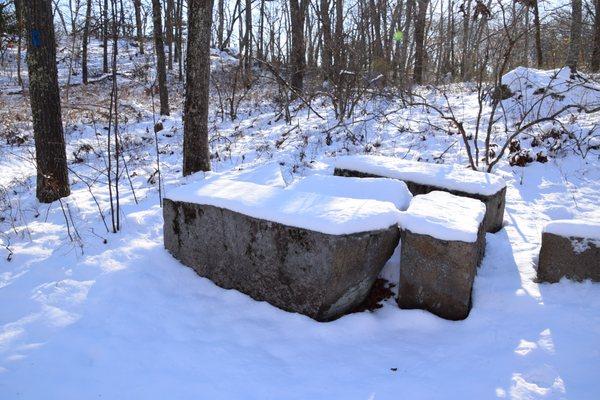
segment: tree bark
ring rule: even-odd
[[[60,96],[57,76],[55,38],[51,0],[30,0],[22,2],[28,37],[28,46],[27,59],[29,74],[29,80],[30,100],[32,112],[37,166],[37,185],[36,196],[41,203],[49,203],[69,195],[70,193],[65,145],[61,113]]]
[[[184,176],[200,171],[209,171],[211,167],[210,162],[210,154],[208,134],[208,117],[210,70],[210,44],[213,0],[188,0],[188,33],[186,87],[186,94],[184,116],[183,170]]]
[[[245,85],[248,86],[252,79],[252,44],[253,40],[252,29],[252,0],[245,0],[245,24],[244,47],[244,71]]]
[[[572,0],[571,4],[572,8],[569,49],[566,61],[566,66],[570,67],[573,71],[577,71],[579,54],[581,46],[582,22],[582,0]]]
[[[257,48],[257,58],[260,60],[264,60],[264,26],[265,0],[260,0],[259,21],[258,47]]]
[[[291,76],[290,85],[296,93],[302,93],[303,89],[303,81],[306,63],[305,58],[305,48],[304,25],[308,3],[308,0],[290,0],[291,37],[291,52],[290,56],[291,72]]]
[[[21,54],[22,56],[23,38],[23,17],[22,4],[23,0],[15,0],[15,16],[17,20],[18,39],[17,54],[17,77],[19,86],[23,89],[22,69]]]
[[[415,0],[407,0],[406,5],[406,17],[403,30],[403,37],[400,52],[398,64],[399,64],[400,72],[399,76],[400,78],[400,83],[403,84],[406,82],[406,77],[408,68],[407,64],[408,52],[408,47],[410,35],[410,31],[413,18]]]
[[[139,47],[140,51],[140,54],[144,54],[144,40],[142,22],[141,7],[141,0],[133,0],[135,12],[136,28],[136,34]]]
[[[92,0],[87,0],[84,27],[82,38],[82,59],[81,63],[82,69],[82,80],[83,84],[88,84],[88,67],[87,63],[88,59],[88,49],[89,33],[91,13],[92,4]]]
[[[102,13],[102,21],[103,43],[103,73],[108,73],[108,27],[108,0],[104,0],[104,3]]]
[[[178,75],[179,81],[183,81],[183,44],[182,46],[183,38],[183,0],[177,0],[177,22],[178,26],[177,39],[178,68]]]
[[[160,106],[160,115],[169,115],[169,99],[168,95],[164,46],[161,10],[160,0],[152,0],[153,10],[154,35],[156,59],[156,65],[159,88]]]
[[[418,11],[417,18],[415,22],[415,50],[414,73],[414,82],[420,85],[423,81],[423,73],[425,53],[425,34],[426,20],[428,4],[428,0],[418,0]]]
[[[380,15],[378,7],[374,0],[369,0],[368,6],[369,8],[369,17],[371,26],[373,30],[372,45],[371,43],[372,53],[372,58],[371,62],[375,64],[380,64],[383,57],[383,49],[381,29],[381,24]]]
[[[470,26],[470,20],[471,16],[470,12],[471,4],[471,0],[467,0],[466,3],[463,3],[463,26],[462,43],[461,66],[461,77],[463,81],[467,80],[469,74],[468,73],[469,46]]]
[[[592,72],[596,72],[600,71],[600,0],[596,0],[595,3],[594,33],[592,55],[592,60],[591,58],[590,68]]]
[[[174,1],[172,0],[167,0],[166,14],[165,29],[165,36],[166,42],[168,49],[168,56],[167,67],[170,72],[173,68],[173,25]]]
[[[224,50],[224,0],[218,0],[218,16],[217,39],[217,45],[220,50]]]
[[[333,51],[334,45],[333,45],[331,24],[330,9],[330,4],[329,0],[320,0],[320,19],[323,38],[322,47],[323,47],[322,54],[322,62],[323,76],[324,80],[331,80],[332,76],[332,67]]]
[[[535,40],[536,52],[537,68],[543,68],[543,55],[541,41],[541,29],[539,11],[539,7],[538,0],[533,0],[534,28],[535,26]]]

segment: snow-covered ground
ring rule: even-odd
[[[0,94],[2,139],[0,150],[0,399],[200,399],[361,399],[432,398],[598,399],[600,388],[600,283],[562,281],[555,285],[535,283],[536,262],[544,223],[558,219],[600,220],[600,160],[592,148],[584,159],[575,146],[558,147],[539,131],[520,138],[526,148],[532,138],[541,138],[535,150],[547,149],[547,163],[534,162],[520,168],[502,160],[493,171],[506,180],[508,186],[504,230],[487,236],[486,254],[475,281],[472,313],[466,321],[450,322],[420,310],[399,310],[392,298],[374,312],[353,313],[330,323],[319,323],[301,315],[285,312],[232,290],[223,290],[173,259],[163,248],[152,114],[146,84],[123,75],[120,79],[123,121],[121,131],[131,184],[125,174],[121,182],[122,230],[117,234],[108,233],[97,208],[109,219],[105,164],[106,117],[100,105],[106,104],[110,82],[71,88],[69,105],[63,105],[72,181],[72,196],[48,206],[35,202],[35,171],[32,162],[33,143],[26,98],[18,94]],[[214,174],[275,186],[292,183],[303,176],[332,173],[332,157],[365,152],[439,163],[468,165],[461,138],[435,127],[443,123],[420,108],[404,108],[392,99],[371,100],[345,128],[338,127],[327,99],[316,100],[312,105],[324,119],[295,103],[291,125],[282,121],[269,93],[249,95],[234,122],[210,112]],[[172,75],[172,117],[163,118],[158,144],[165,193],[202,175],[181,180],[181,86]],[[476,94],[467,84],[451,88],[449,98],[470,131],[476,117]],[[567,120],[583,135],[600,122],[598,113]],[[381,274],[391,281],[397,281],[399,258],[397,251]],[[123,67],[136,68],[123,51]]]

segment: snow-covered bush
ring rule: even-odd
[[[572,72],[568,67],[552,70],[540,70],[531,68],[519,67],[507,73],[502,78],[502,86],[508,90],[508,95],[503,98],[501,105],[506,115],[527,121],[548,117],[562,110],[567,111],[576,111],[578,107],[589,109],[600,107],[600,83],[596,82],[586,75],[579,72]]]

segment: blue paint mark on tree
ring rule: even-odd
[[[34,47],[40,47],[42,43],[41,38],[41,34],[39,30],[32,30],[31,34],[32,38],[32,43]]]

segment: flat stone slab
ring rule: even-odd
[[[445,319],[458,320],[467,318],[471,308],[471,294],[476,271],[483,257],[485,248],[485,232],[483,226],[485,207],[479,200],[456,196],[446,192],[434,191],[427,194],[415,196],[408,209],[400,218],[401,238],[401,256],[398,303],[401,308],[410,309],[417,308],[427,310]]]
[[[361,199],[370,199],[391,202],[400,210],[406,210],[408,207],[413,196],[404,182],[396,179],[386,178],[367,178],[345,177],[330,175],[311,175],[293,182],[288,188],[288,190],[293,190],[318,193],[333,196]]]
[[[398,179],[405,182],[413,195],[425,194],[435,190],[446,191],[455,195],[473,198],[482,201],[486,206],[486,213],[484,228],[487,232],[496,232],[502,229],[505,204],[506,184],[503,178],[493,174],[466,169],[455,165],[436,164],[412,161],[391,157],[367,155],[337,157],[335,164],[334,174],[340,176],[363,177],[382,177]]]
[[[572,220],[559,220],[550,222],[544,227],[542,235],[542,244],[539,257],[537,276],[539,282],[546,282],[555,283],[564,277],[576,281],[582,281],[588,279],[600,283],[600,223],[595,222]]]
[[[208,278],[221,287],[238,290],[260,301],[266,301],[284,310],[301,313],[320,321],[332,320],[348,312],[364,300],[377,276],[393,252],[399,241],[399,231],[396,224],[400,214],[393,204],[371,200],[348,199],[270,187],[244,182],[220,180],[201,184],[188,185],[170,193],[164,201],[164,246],[184,264],[190,266],[201,276]]]

